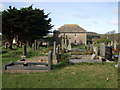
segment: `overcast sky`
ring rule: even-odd
[[[2,2],[0,5],[0,9],[3,10],[7,9],[10,6],[8,5],[14,6],[19,9],[19,8],[26,7],[30,6],[32,3],[34,8],[44,9],[45,13],[52,13],[48,16],[53,19],[52,20],[51,24],[55,25],[53,29],[51,30],[54,30],[65,24],[77,24],[86,30],[89,31],[100,33],[105,33],[112,30],[116,30],[117,33],[118,31],[118,2]]]

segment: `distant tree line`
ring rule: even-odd
[[[50,24],[51,20],[51,18],[48,18],[48,15],[51,13],[46,14],[45,15],[44,10],[37,9],[33,9],[32,4],[31,6],[23,8],[22,7],[19,11],[17,8],[9,6],[9,9],[3,11],[2,14],[2,35],[4,40],[9,43],[9,48],[12,49],[13,38],[14,39],[17,41],[17,42],[18,47],[20,42],[22,42],[24,45],[27,41],[31,47],[32,46],[32,42],[33,43],[35,39],[39,39],[42,38],[42,37],[47,35],[50,31],[50,29],[54,26]]]

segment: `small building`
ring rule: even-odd
[[[62,36],[66,36],[70,39],[71,43],[78,45],[79,44],[86,44],[87,42],[87,31],[78,25],[76,24],[66,24],[64,25],[59,28],[57,29],[59,30],[54,30],[53,34],[54,32],[54,39],[58,45],[59,44],[61,43],[61,38]]]

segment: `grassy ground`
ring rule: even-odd
[[[79,64],[75,65],[68,65],[64,67],[62,67],[56,66],[58,67],[56,70],[54,65],[54,70],[53,70],[50,72],[45,72],[26,74],[3,74],[3,88],[117,88],[118,84],[117,74],[116,70],[113,66],[113,64]]]
[[[3,47],[2,52],[2,64],[6,64],[10,62],[11,61],[16,61],[22,58],[21,56],[23,55],[22,52],[22,48],[20,48],[14,47],[14,50],[4,49]],[[41,47],[37,50],[33,50],[29,47],[27,47],[27,58],[29,58],[37,56],[44,56],[48,55],[44,53],[48,53],[49,50],[47,48],[43,47]]]
[[[18,73],[14,74],[4,73],[2,75],[2,82],[3,88],[117,88],[119,80],[117,71],[114,67],[114,65],[117,63],[104,63],[100,64],[94,63],[96,64],[90,64],[84,63],[72,65],[67,63],[60,63],[56,65],[53,65],[53,70],[49,72],[42,72],[36,73],[22,74]],[[16,61],[21,58],[22,52],[21,53],[22,48],[16,48],[16,50],[7,50],[3,49],[3,59],[2,57],[3,64],[7,64],[10,61]],[[36,51],[30,51],[32,50],[28,49],[28,57],[33,57],[37,55],[42,55],[42,52],[46,52],[49,50],[41,46],[41,49]]]

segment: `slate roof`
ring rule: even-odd
[[[58,29],[59,32],[87,32],[87,31],[78,25],[76,24],[65,24],[59,28]]]

